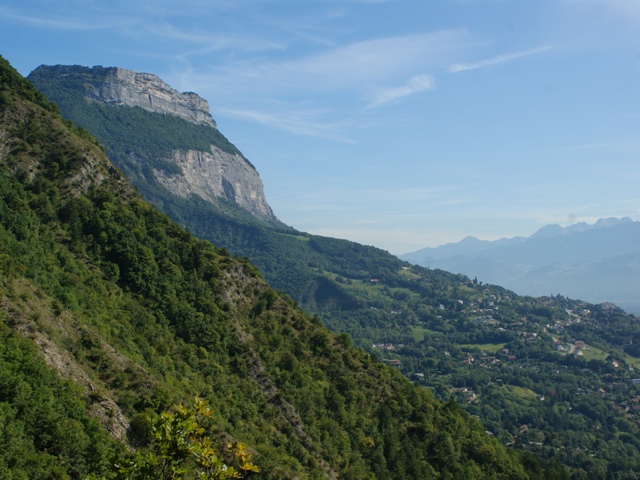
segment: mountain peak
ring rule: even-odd
[[[541,228],[528,238],[538,238],[565,235],[577,232],[582,232],[588,230],[600,228],[605,228],[615,226],[620,224],[632,222],[632,219],[628,217],[616,218],[618,217],[610,217],[606,218],[600,218],[595,223],[591,224],[584,222],[580,222],[563,227],[557,224],[553,224],[547,225]]]
[[[114,67],[65,65],[43,66],[34,70],[28,77],[38,89],[59,106],[61,114],[91,132],[106,147],[112,161],[123,170],[136,186],[147,192],[153,190],[157,204],[191,201],[188,214],[175,215],[180,219],[201,210],[198,198],[225,212],[232,208],[238,216],[249,214],[262,222],[279,223],[266,199],[262,182],[255,168],[217,128],[209,111],[209,103],[194,92],[180,93],[155,75]],[[158,195],[171,194],[160,202]]]
[[[87,99],[116,105],[137,106],[149,111],[166,114],[172,114],[196,124],[203,124],[215,127],[216,125],[210,113],[208,102],[195,93],[191,92],[180,92],[174,89],[154,74],[133,71],[118,67],[105,67],[101,66],[87,67],[75,65],[58,65],[52,66],[42,65],[33,72],[36,76],[45,73],[74,78],[76,85]]]
[[[606,218],[602,218],[598,219],[598,221],[593,224],[592,228],[602,228],[614,226],[619,224],[632,222],[632,219],[628,217],[619,218],[615,217],[610,217]]]
[[[533,234],[532,234],[530,238],[543,237],[551,237],[555,236],[562,235],[564,229],[558,224],[550,224],[543,227],[538,230]]]
[[[459,242],[460,244],[465,243],[475,243],[480,241],[477,237],[469,235],[464,238]]]

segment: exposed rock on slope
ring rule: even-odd
[[[177,196],[184,197],[194,194],[209,200],[220,197],[233,201],[258,218],[271,219],[275,218],[262,190],[262,184],[254,169],[238,154],[230,154],[212,145],[211,152],[202,152],[194,150],[186,151],[174,151],[173,160],[181,169],[183,175],[168,174],[165,170],[154,169],[153,174],[156,181]]]
[[[108,67],[96,66],[92,68],[80,66],[55,65],[57,66],[39,66],[38,71],[48,71],[50,75],[81,78],[83,83],[85,97],[99,102],[116,105],[137,106],[149,111],[166,114],[172,114],[194,123],[200,123],[216,127],[209,110],[208,102],[193,92],[185,92],[181,93],[168,85],[155,75],[147,73],[141,73],[117,67]]]
[[[180,93],[154,75],[113,67],[56,66],[39,66],[29,77],[42,92],[59,105],[63,116],[88,129],[105,145],[112,160],[128,174],[134,184],[149,182],[159,184],[174,195],[184,198],[195,194],[214,204],[218,198],[231,201],[258,219],[271,223],[279,223],[265,197],[262,181],[252,164],[218,132],[209,110],[208,102],[193,92]],[[81,118],[89,107],[87,102],[109,108],[138,107],[150,112],[175,116],[196,126],[180,126],[186,137],[160,152],[140,141],[137,147],[131,147],[130,137],[138,134],[134,117],[129,118],[121,112],[129,128],[122,139],[123,132],[113,130],[123,127],[115,122],[103,121],[98,132],[86,122],[96,121]],[[179,136],[174,127],[162,124],[163,116],[152,120],[159,125],[155,130],[167,130],[165,137]],[[125,151],[121,151],[123,143],[129,144]],[[186,138],[198,138],[191,144]],[[166,148],[171,141],[164,138]],[[135,176],[130,174],[132,170],[139,171]]]

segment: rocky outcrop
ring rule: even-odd
[[[210,153],[192,150],[186,152],[180,151],[174,152],[173,161],[182,169],[182,175],[169,175],[166,171],[154,169],[153,173],[156,181],[177,196],[184,197],[195,194],[205,199],[212,199],[220,197],[233,201],[256,217],[272,221],[276,219],[264,195],[262,183],[255,170],[240,155],[227,153],[212,145]]]
[[[62,89],[74,96],[78,95],[89,101],[116,106],[136,106],[152,112],[174,115],[197,125],[205,125],[217,129],[209,110],[208,102],[193,92],[179,93],[155,75],[137,72],[116,67],[91,67],[57,65],[38,67],[28,78],[55,102],[57,93]],[[280,223],[266,201],[262,182],[255,168],[234,148],[224,149],[212,144],[209,149],[203,152],[201,146],[193,150],[174,150],[170,158],[160,158],[156,160],[175,162],[182,169],[180,174],[171,173],[165,170],[152,169],[155,181],[177,196],[184,197],[194,194],[214,203],[218,197],[230,200],[261,220],[271,223]],[[136,151],[130,157],[141,167],[150,160],[148,152]],[[65,99],[61,97],[62,105]]]
[[[0,312],[8,319],[7,323],[20,334],[34,341],[47,364],[54,368],[62,378],[73,381],[82,388],[87,406],[87,413],[98,420],[109,432],[113,438],[126,443],[130,423],[116,402],[106,394],[104,384],[91,378],[88,373],[89,369],[78,362],[69,351],[47,335],[54,331],[64,338],[78,340],[78,330],[72,325],[77,324],[69,312],[65,311],[56,316],[49,307],[49,302],[41,300],[43,294],[28,282],[20,280],[4,282],[9,292],[20,291],[21,295],[15,295],[15,299],[0,295]],[[116,369],[123,371],[127,368],[134,368],[126,358],[118,354],[113,347],[101,342],[106,354]],[[149,375],[140,368],[146,381],[151,381]]]
[[[43,65],[37,68],[33,73],[39,75],[45,74],[56,77],[72,77],[75,84],[79,83],[86,98],[104,103],[116,105],[137,106],[153,112],[175,115],[193,123],[210,125],[215,128],[215,123],[210,113],[208,102],[195,93],[191,92],[180,92],[172,88],[155,75],[148,73],[141,73],[117,67],[108,67],[96,66],[92,68],[79,66],[69,66],[65,65],[47,66]]]

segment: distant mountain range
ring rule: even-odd
[[[517,237],[488,241],[469,236],[457,243],[451,243],[434,248],[425,248],[399,257],[404,260],[423,266],[464,274],[483,282],[501,285],[523,295],[539,296],[553,294],[560,294],[593,302],[611,302],[630,312],[640,312],[640,223],[625,217],[601,219],[593,224],[582,222],[565,227],[556,224],[547,225],[528,237]]]

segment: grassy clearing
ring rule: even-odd
[[[627,354],[621,354],[622,358],[628,365],[632,366],[636,369],[640,369],[640,359]]]
[[[598,360],[605,361],[609,354],[601,350],[591,346],[586,346],[582,351],[583,358],[587,361],[594,360]]]
[[[516,386],[513,386],[509,385],[504,387],[505,388],[515,395],[521,398],[529,399],[530,398],[536,398],[536,393],[529,389]]]
[[[506,343],[489,343],[487,344],[461,344],[459,347],[469,349],[476,349],[490,353],[495,353],[505,347]]]
[[[397,273],[402,276],[411,279],[421,279],[420,275],[414,273],[410,270],[411,269],[403,268]]]
[[[435,335],[440,335],[443,333],[430,330],[426,328],[419,326],[412,326],[411,329],[411,333],[413,337],[416,342],[420,342],[424,340],[425,336],[430,335],[430,336]]]
[[[606,361],[610,354],[609,353],[591,346],[587,346],[582,352],[582,356],[588,361],[593,359],[597,360]],[[632,356],[628,354],[620,352],[616,352],[611,356],[614,358],[623,360],[629,365],[636,369],[640,369],[640,359]]]

